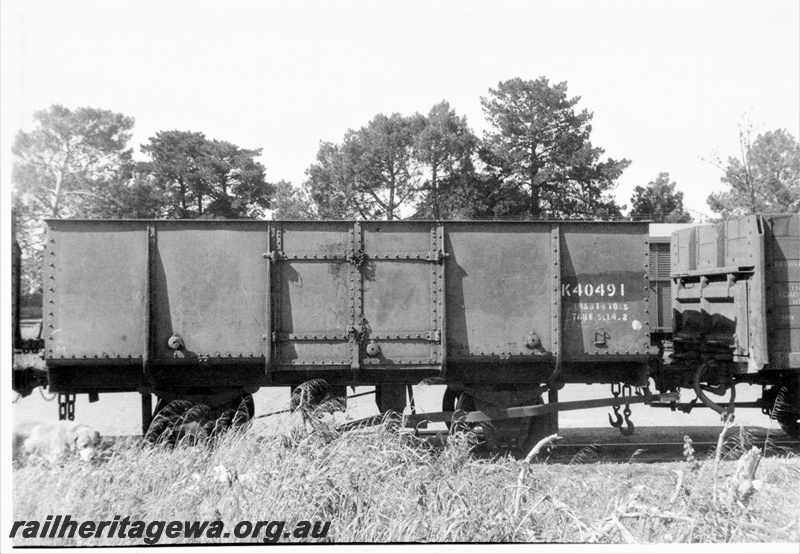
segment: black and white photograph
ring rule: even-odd
[[[2,318],[0,551],[60,549],[319,552],[797,552],[800,547],[800,2],[796,0],[328,0],[0,0],[0,219]]]

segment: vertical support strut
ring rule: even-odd
[[[141,392],[141,404],[142,426],[142,432],[143,436],[146,435],[153,420],[153,415],[152,396],[150,392]]]
[[[350,333],[351,361],[351,369],[353,373],[353,380],[358,382],[358,373],[361,367],[360,352],[360,335],[367,331],[363,327],[363,283],[362,279],[363,241],[361,224],[356,220],[351,231],[351,243],[352,251],[350,257],[354,262],[351,266],[351,308],[350,329],[354,331]]]
[[[271,365],[274,344],[273,340],[274,322],[272,308],[272,290],[271,277],[273,262],[272,252],[273,238],[275,230],[273,225],[267,223],[266,244],[266,248],[264,256],[266,264],[265,301],[265,322],[263,339],[265,360],[264,372],[268,382],[272,382]]]
[[[551,289],[552,293],[551,318],[552,322],[551,345],[552,351],[555,358],[555,366],[553,371],[546,381],[548,385],[553,389],[561,372],[563,363],[562,324],[562,300],[560,291],[561,275],[560,242],[560,228],[558,223],[554,223],[551,234]]]
[[[142,423],[143,435],[145,435],[152,421],[152,402],[150,389],[152,385],[151,374],[151,366],[155,343],[154,333],[155,313],[154,289],[152,285],[155,272],[155,262],[156,232],[154,224],[148,223],[146,229],[146,267],[144,300],[145,304],[144,314],[146,319],[144,323],[144,346],[142,356],[142,367],[141,384],[139,391],[142,396]],[[145,396],[147,400],[147,410],[145,410]]]
[[[559,430],[558,425],[558,411],[554,411],[549,414],[550,420],[550,427],[549,434],[558,433]],[[558,403],[558,389],[550,389],[548,392],[548,404],[554,404]]]
[[[555,366],[546,383],[549,388],[548,403],[554,403],[558,401],[558,391],[560,387],[558,381],[563,365],[563,335],[562,312],[561,281],[561,268],[560,227],[558,223],[554,223],[551,232],[551,289],[552,293],[551,318],[552,322],[551,343],[552,351],[555,358]],[[549,424],[551,428],[551,433],[556,433],[558,429],[558,411],[550,413]]]
[[[446,373],[447,352],[446,311],[445,277],[447,253],[445,248],[444,225],[440,222],[434,222],[432,232],[432,252],[438,252],[440,256],[439,262],[432,264],[435,289],[434,302],[434,329],[439,335],[438,347],[434,343],[434,348],[438,348],[438,361],[440,365],[440,374],[443,378]]]
[[[151,362],[154,351],[154,307],[156,303],[153,298],[153,288],[152,284],[153,280],[155,260],[156,236],[155,228],[153,224],[148,224],[146,233],[147,237],[146,258],[147,262],[145,281],[145,293],[144,295],[145,307],[144,311],[146,319],[144,323],[144,331],[145,335],[144,346],[142,357],[142,367],[143,385],[147,387],[151,386],[150,377]]]
[[[275,284],[275,291],[272,290],[271,278],[270,282],[271,308],[271,332],[268,336],[270,343],[270,347],[275,349],[274,354],[276,358],[280,360],[278,345],[276,341],[277,334],[281,332],[284,324],[282,320],[282,308],[283,296],[280,290],[280,280],[283,278],[280,272],[282,270],[278,264],[284,257],[284,243],[283,236],[284,230],[283,223],[279,222],[274,222],[270,227],[271,240],[273,248],[272,252],[273,256],[271,260],[274,264],[279,276]]]

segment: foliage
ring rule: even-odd
[[[254,430],[227,437],[215,447],[143,448],[130,439],[119,439],[94,466],[73,461],[57,468],[24,461],[13,470],[13,520],[44,520],[50,514],[70,514],[71,520],[111,520],[114,513],[144,521],[222,521],[229,532],[241,521],[286,521],[288,531],[300,520],[331,521],[327,540],[341,543],[432,542],[556,542],[585,543],[656,542],[660,543],[797,542],[800,537],[798,524],[800,465],[795,454],[765,458],[758,467],[764,487],[742,502],[713,501],[712,460],[705,460],[700,470],[688,473],[677,490],[675,473],[685,470],[685,462],[650,464],[624,463],[532,463],[522,483],[517,482],[522,463],[506,458],[486,460],[474,457],[469,435],[455,434],[443,449],[434,448],[407,433],[396,433],[386,425],[344,433],[318,426],[312,433],[296,425],[285,436],[261,436]],[[95,539],[15,539],[15,546],[101,546],[142,544],[143,540],[104,535]],[[263,529],[257,536],[194,539],[161,537],[160,544],[181,543],[260,542],[265,536]],[[741,449],[728,447],[721,463],[726,473],[732,473]],[[292,536],[279,538],[280,542],[297,542]]]
[[[568,98],[566,81],[552,86],[544,76],[534,81],[524,81],[518,77],[498,84],[498,89],[490,89],[488,97],[482,97],[481,102],[485,115],[493,130],[485,134],[480,156],[488,171],[503,183],[502,198],[495,202],[494,215],[506,215],[540,217],[545,214],[558,216],[573,215],[619,214],[620,209],[609,195],[617,179],[630,162],[626,159],[599,161],[605,150],[592,146],[590,139],[592,114],[585,110],[576,114],[575,107],[580,97]]]
[[[153,176],[157,185],[163,189],[168,199],[165,217],[185,219],[198,217],[225,218],[263,217],[265,209],[269,208],[269,199],[275,187],[265,181],[265,167],[254,159],[261,154],[261,149],[250,150],[241,148],[229,142],[207,139],[203,133],[180,131],[164,131],[149,139],[149,143],[141,146],[141,150],[150,156],[151,162],[142,165],[142,169]]]
[[[164,217],[167,198],[163,190],[156,184],[154,176],[142,172],[136,164],[126,168],[125,174],[118,179],[107,183],[104,188],[104,194],[97,199],[87,210],[87,215],[92,218],[105,219],[152,219]]]
[[[12,174],[15,214],[17,218],[17,238],[23,251],[21,289],[29,294],[41,288],[41,251],[44,238],[42,220],[46,218],[91,216],[94,204],[109,194],[108,185],[117,178],[121,169],[131,162],[131,150],[127,148],[134,122],[132,118],[107,110],[84,107],[71,110],[58,104],[34,113],[35,128],[30,132],[19,131],[11,150],[15,157]]]
[[[366,201],[365,194],[357,189],[354,182],[353,169],[349,166],[346,154],[341,146],[330,142],[321,142],[319,150],[316,156],[316,163],[312,164],[306,171],[307,179],[303,187],[308,191],[321,219],[351,219],[360,215],[362,219],[367,217],[360,208]]]
[[[711,194],[707,201],[712,210],[722,214],[724,218],[760,213],[800,213],[800,145],[795,138],[784,129],[779,129],[760,134],[752,141],[753,128],[748,125],[740,128],[739,136],[740,158],[730,156],[725,164],[719,159],[712,162],[724,172],[721,181],[731,190]]]
[[[305,188],[296,188],[289,182],[282,180],[275,184],[275,191],[270,201],[270,205],[273,210],[272,218],[276,220],[310,220],[319,218],[315,205],[311,199],[309,191]]]
[[[417,196],[421,187],[422,173],[420,165],[414,156],[414,143],[416,135],[424,125],[424,118],[418,115],[404,117],[396,113],[389,116],[380,114],[359,130],[348,130],[341,145],[322,143],[315,163],[307,171],[308,178],[307,185],[318,207],[324,206],[340,218],[357,216],[363,219],[396,219],[402,207],[409,206]]]
[[[636,186],[631,201],[632,207],[629,215],[635,220],[652,220],[658,223],[687,223],[692,221],[692,217],[683,207],[683,192],[676,191],[676,182],[670,181],[669,172],[660,172],[655,181],[650,181],[646,187]]]
[[[13,169],[14,188],[24,204],[41,217],[81,216],[84,212],[86,204],[98,195],[102,184],[115,177],[117,170],[131,160],[131,150],[126,149],[134,122],[132,118],[106,110],[85,107],[72,111],[59,104],[33,114],[37,127],[31,132],[20,131],[11,150],[16,157]]]
[[[422,188],[423,196],[417,207],[417,214],[439,219],[443,217],[451,217],[464,208],[464,203],[459,201],[459,194],[469,190],[474,174],[472,155],[477,145],[477,139],[467,125],[466,117],[458,117],[447,101],[443,101],[433,106],[419,131],[414,138],[414,157],[426,167],[429,177]]]

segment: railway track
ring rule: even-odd
[[[540,458],[550,463],[661,463],[685,460],[684,436],[690,437],[695,458],[702,460],[707,457],[713,457],[717,446],[720,428],[705,427],[673,428],[642,427],[634,436],[623,437],[614,429],[564,429],[559,432],[560,439],[554,442]],[[781,432],[769,431],[760,427],[745,427],[741,440],[736,428],[729,430],[723,443],[723,454],[727,459],[739,457],[742,445],[747,449],[756,446],[763,450],[766,443],[766,456],[784,456],[788,454],[800,455],[800,441],[791,439]],[[442,431],[423,431],[417,434],[434,446],[443,446],[447,435]]]
[[[602,444],[576,443],[558,445],[554,446],[546,457],[548,461],[559,463],[569,462],[582,463],[604,462],[609,463],[623,463],[627,462],[648,463],[681,461],[685,459],[684,442],[642,442],[640,443],[606,443]],[[766,456],[784,455],[788,453],[800,454],[800,442],[787,440],[771,440],[767,447]],[[716,442],[692,442],[695,458],[713,457],[717,444]],[[724,446],[725,452],[736,458],[741,454],[738,443],[731,446],[730,442]],[[759,446],[763,448],[763,444],[746,443],[750,446]]]
[[[540,457],[543,462],[560,464],[621,463],[665,463],[685,460],[684,442],[678,434],[666,432],[661,428],[653,435],[654,428],[643,428],[641,438],[631,437],[615,437],[605,429],[566,429],[559,433],[562,438],[553,443]],[[763,428],[755,428],[758,432],[750,434],[743,444],[748,449],[755,445],[763,450],[765,444],[767,457],[792,455],[800,455],[800,441],[790,439],[781,433],[763,433]],[[691,428],[700,439],[691,442],[695,458],[702,460],[713,456],[717,445],[717,437],[711,437],[706,427]],[[436,448],[441,448],[445,445],[448,435],[446,431],[420,430],[417,436]],[[735,459],[739,457],[741,450],[737,432],[731,431],[723,445],[725,459]],[[105,437],[106,444],[140,444],[141,436],[123,435]],[[479,456],[488,454],[478,448],[477,452]],[[594,440],[587,440],[589,433]]]

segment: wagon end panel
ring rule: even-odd
[[[84,364],[93,365],[141,364],[147,348],[147,292],[148,236],[146,224],[141,222],[98,222],[52,220],[47,222],[47,243],[44,251],[43,274],[44,299],[43,322],[45,342],[45,358],[49,366]]]
[[[768,228],[766,220],[761,216],[749,216],[713,225],[700,226],[674,233],[672,239],[672,287],[675,352],[680,359],[696,360],[709,356],[738,363],[741,371],[756,371],[765,367],[769,362],[769,351],[767,347],[767,316],[765,308],[765,238]]]
[[[770,216],[768,226],[766,256],[766,282],[768,341],[770,356],[770,367],[777,369],[800,369],[800,215]]]

